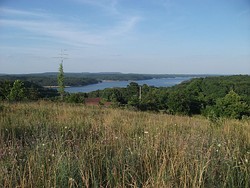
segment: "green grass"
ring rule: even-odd
[[[0,112],[0,187],[246,187],[250,187],[250,121],[223,120],[219,126],[214,126],[208,121],[200,117],[186,117],[111,109],[85,107],[81,105],[60,104],[47,102],[37,102],[39,103],[2,104]]]

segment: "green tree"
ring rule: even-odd
[[[60,96],[61,96],[61,99],[62,101],[65,94],[65,89],[64,76],[63,65],[64,64],[60,63],[58,77],[58,84]]]
[[[28,88],[26,88],[26,91],[28,95],[28,99],[31,100],[38,100],[39,98],[39,94],[38,89],[33,86],[32,86]]]
[[[140,110],[146,111],[145,110],[155,111],[159,111],[160,109],[160,98],[159,94],[158,89],[151,87],[150,87],[145,84],[142,87],[142,97],[140,101]]]
[[[249,116],[250,114],[250,108],[248,104],[242,99],[242,97],[232,90],[223,98],[217,100],[216,105],[212,108],[213,112],[214,113],[219,117],[226,117],[230,118],[241,119],[243,115]]]
[[[24,93],[25,93],[24,83],[23,82],[19,80],[15,80],[15,82],[14,82],[9,94],[8,99],[11,101],[20,101],[24,99],[25,97]]]
[[[189,115],[190,113],[189,102],[190,104],[189,98],[188,100],[187,96],[184,91],[174,91],[169,94],[168,105],[168,107],[171,113],[176,114],[182,114]]]
[[[6,81],[6,80],[2,82],[0,82],[0,98],[4,100],[10,100],[8,99],[12,86],[12,85],[10,81]]]
[[[122,93],[119,89],[115,88],[114,88],[110,98],[111,98],[111,101],[117,105],[119,106],[121,104],[125,104],[125,100]]]
[[[128,100],[128,105],[135,107],[138,109],[140,103],[139,96],[139,88],[140,86],[135,82],[131,82],[127,87],[127,96],[126,96]]]
[[[168,107],[171,113],[176,114],[191,115],[195,114],[199,114],[201,109],[201,104],[197,97],[193,94],[187,90],[179,90],[170,92],[168,100]]]
[[[84,97],[85,99],[84,94],[78,93],[73,93],[68,95],[65,97],[65,100],[70,103],[84,103]]]

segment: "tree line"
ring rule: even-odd
[[[46,98],[52,100],[60,100],[65,102],[78,103],[84,103],[85,98],[99,97],[108,102],[112,102],[114,107],[131,108],[136,110],[147,111],[162,112],[170,114],[187,115],[191,116],[193,115],[200,114],[211,118],[224,117],[240,119],[250,116],[250,76],[244,75],[239,75],[235,76],[219,76],[213,77],[197,78],[190,80],[169,88],[161,87],[153,87],[145,84],[141,86],[134,82],[132,82],[125,88],[109,88],[88,93],[74,93],[72,94],[64,92],[64,76],[61,83],[61,89],[59,91],[42,87],[31,82],[18,80],[12,81],[0,81],[0,99],[3,100],[13,101],[30,100],[36,100]],[[58,85],[60,85],[60,78],[58,78]]]
[[[19,80],[25,82],[29,82],[42,86],[58,86],[58,80],[56,75],[41,76],[19,75],[21,76],[9,75],[3,75],[5,76],[0,76],[0,81],[8,80],[14,82],[15,80]],[[79,77],[71,77],[65,76],[64,83],[67,86],[83,86],[91,84],[95,84],[99,82],[98,80],[93,78]]]
[[[64,73],[65,80],[64,81],[66,86],[83,86],[100,82],[103,80],[127,81],[132,80],[144,80],[158,78],[175,78],[176,76],[180,77],[184,77],[207,76],[205,75],[200,75],[170,74],[137,74],[131,73],[125,74],[121,73],[117,73],[113,72],[115,73]],[[43,86],[57,86],[57,78],[58,72],[52,72],[48,73],[26,74],[0,75],[0,81],[7,80],[13,81],[17,80],[33,82],[34,83]]]

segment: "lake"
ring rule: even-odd
[[[147,80],[129,81],[104,81],[100,83],[77,87],[71,87],[65,88],[65,91],[71,93],[83,92],[86,93],[98,90],[102,90],[106,88],[123,87],[127,87],[127,84],[128,86],[130,82],[135,82],[139,84],[140,85],[146,84],[150,86],[161,87],[168,87],[176,85],[184,81],[191,79],[195,77],[175,77],[173,78],[167,78],[153,79]]]

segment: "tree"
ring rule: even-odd
[[[176,114],[180,114],[189,115],[190,113],[189,102],[190,104],[189,98],[188,100],[186,93],[185,95],[184,91],[173,91],[169,94],[168,103],[168,107],[171,113]]]
[[[59,91],[61,98],[62,101],[65,93],[64,75],[63,66],[62,62],[61,64],[60,62],[58,77],[58,83]]]
[[[243,115],[249,116],[250,114],[250,108],[248,104],[242,99],[242,97],[232,90],[223,98],[217,100],[216,104],[212,109],[213,112],[216,116],[221,117],[226,117],[230,118],[241,119]]]
[[[187,90],[176,90],[178,91],[174,91],[170,92],[168,100],[168,107],[171,113],[176,114],[191,115],[196,114],[200,114],[201,107],[201,103],[196,96],[191,93]]]
[[[127,93],[128,105],[135,107],[138,109],[140,103],[139,96],[139,88],[140,86],[135,82],[131,82],[127,87]]]
[[[112,102],[119,106],[121,104],[125,104],[126,102],[121,91],[119,89],[115,88],[111,91],[114,91],[111,93],[111,97],[110,97]]]
[[[85,96],[83,95],[85,94],[77,93],[73,93],[71,94],[70,94],[65,97],[65,101],[69,102],[70,103],[84,103]]]
[[[140,110],[144,111],[148,110],[153,111],[159,111],[160,109],[160,98],[158,89],[151,87],[150,87],[145,84],[142,87],[142,97],[140,101],[140,107],[139,105]]]
[[[20,101],[24,99],[25,98],[24,91],[24,84],[23,82],[19,80],[15,80],[15,82],[14,82],[9,94],[8,99],[11,101]]]
[[[4,82],[0,82],[0,98],[3,100],[10,100],[8,99],[12,86],[12,85],[10,81],[2,81]]]
[[[38,89],[33,86],[29,86],[31,87],[26,88],[26,91],[29,96],[28,97],[29,100],[38,100],[39,98],[39,94]]]

